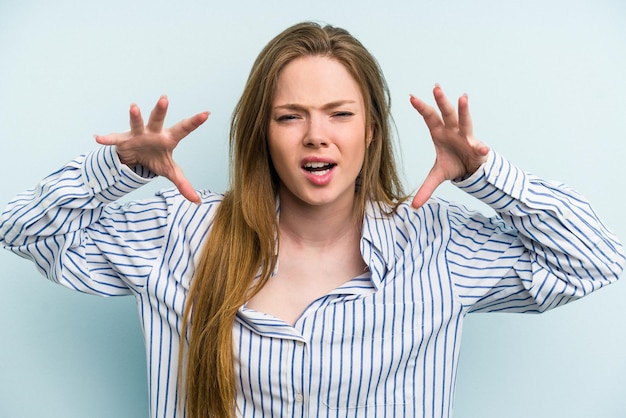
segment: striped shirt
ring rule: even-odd
[[[470,177],[455,184],[493,208],[499,216],[491,218],[435,198],[418,210],[404,202],[392,216],[370,201],[364,218],[360,250],[369,270],[308,305],[293,326],[266,314],[242,306],[233,325],[238,414],[247,417],[451,417],[464,315],[475,311],[542,312],[581,297],[616,280],[623,268],[624,252],[616,237],[601,223],[584,198],[566,186],[544,181],[524,172],[492,151],[486,163]],[[178,356],[183,313],[188,290],[221,195],[205,191],[201,192],[202,204],[194,206],[173,189],[161,192],[151,199],[119,204],[115,201],[151,180],[151,173],[123,166],[112,147],[104,147],[74,160],[10,202],[0,220],[0,241],[5,248],[34,262],[39,271],[53,281],[82,292],[107,296],[132,294],[136,298],[147,350],[151,417],[185,417],[177,380]]]

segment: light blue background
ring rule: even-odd
[[[319,20],[348,28],[378,57],[390,84],[407,188],[416,189],[432,164],[433,152],[425,127],[408,102],[409,92],[430,100],[431,87],[438,81],[451,97],[468,92],[477,136],[523,167],[543,177],[566,181],[588,197],[606,222],[622,239],[626,239],[624,183],[626,152],[626,3],[621,0],[439,1],[356,1],[320,0],[312,2],[258,1],[0,0],[0,206],[69,159],[96,146],[91,135],[126,130],[128,104],[136,101],[146,112],[163,92],[171,98],[169,123],[204,109],[213,112],[208,123],[183,142],[176,155],[194,185],[220,191],[227,186],[227,132],[231,113],[252,62],[263,45],[283,28],[302,20]],[[30,264],[3,250],[0,255],[0,417],[141,417],[147,415],[147,391],[144,349],[133,298],[105,299],[75,293],[42,280]],[[457,391],[455,417],[479,418],[554,417],[626,418],[626,283],[620,282],[583,300],[541,316],[490,314],[469,316],[465,332]],[[438,194],[477,207],[476,203],[447,185]],[[168,184],[160,180],[130,197],[145,196]]]

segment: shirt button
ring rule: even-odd
[[[110,174],[115,177],[116,176],[118,175],[118,171],[114,168],[111,168],[110,170]]]
[[[46,209],[50,206],[50,201],[48,200],[43,200],[42,202],[42,206],[45,210]]]
[[[295,401],[299,403],[303,402],[304,397],[303,397],[302,393],[296,393],[295,396]]]
[[[91,180],[86,184],[91,188],[95,188],[97,184],[95,180]]]

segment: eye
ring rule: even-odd
[[[342,118],[348,118],[355,115],[354,114],[354,113],[347,111],[340,111],[333,113],[333,115],[331,116]]]
[[[298,115],[292,114],[288,114],[284,115],[280,115],[275,119],[279,122],[287,122],[293,120],[295,120],[299,118]]]

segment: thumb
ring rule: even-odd
[[[177,164],[174,168],[174,173],[169,177],[168,177],[179,191],[181,195],[191,202],[199,205],[201,201],[199,196],[189,181],[184,175],[181,168]]]
[[[443,173],[437,168],[436,164],[430,171],[426,178],[418,190],[414,197],[412,201],[412,206],[417,209],[424,205],[430,198],[439,185],[443,183],[446,179]]]

